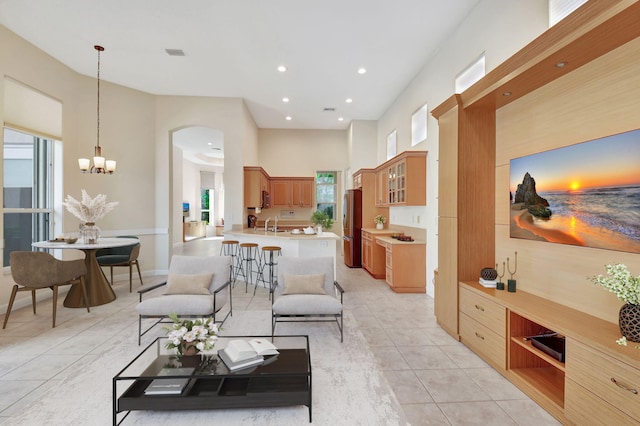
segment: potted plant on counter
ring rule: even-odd
[[[321,235],[323,229],[330,230],[333,224],[333,219],[326,213],[324,211],[316,210],[311,217],[311,222],[316,226],[318,235]]]
[[[386,217],[385,217],[381,215],[378,215],[374,217],[374,221],[376,224],[376,228],[378,229],[382,229],[384,228],[384,224],[386,221]]]

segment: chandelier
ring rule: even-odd
[[[98,53],[97,82],[97,142],[94,148],[93,164],[92,166],[89,158],[82,158],[78,159],[78,163],[79,167],[82,172],[95,173],[113,174],[116,168],[116,161],[112,160],[108,160],[103,157],[100,144],[100,53],[104,51],[104,47],[95,44],[94,48]]]

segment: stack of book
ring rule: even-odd
[[[240,339],[230,341],[226,348],[218,350],[218,355],[230,372],[232,372],[255,366],[264,364],[266,356],[270,357],[270,360],[275,358],[279,353],[276,347],[272,343],[265,339],[257,339],[246,340]]]
[[[176,378],[159,378],[152,381],[144,391],[145,395],[180,395],[188,383],[191,377],[178,377]],[[158,376],[190,376],[195,370],[195,368],[162,368],[158,374]]]
[[[479,279],[479,284],[487,288],[496,288],[497,280],[486,280],[482,278]]]

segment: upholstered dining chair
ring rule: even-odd
[[[334,257],[280,257],[278,261],[278,279],[271,288],[272,296],[272,337],[275,332],[275,328],[278,322],[299,322],[303,321],[326,322],[336,322],[340,331],[341,343],[343,339],[343,297],[344,291],[334,278]]]
[[[96,254],[98,264],[103,267],[110,267],[110,277],[111,285],[113,285],[113,267],[128,267],[129,269],[130,292],[132,292],[132,278],[133,266],[136,266],[140,281],[143,286],[143,282],[139,265],[138,258],[141,249],[140,242],[129,246],[100,249]],[[118,238],[133,238],[138,239],[138,236],[118,236]]]
[[[175,313],[180,318],[201,317],[212,317],[214,322],[220,325],[232,314],[232,294],[231,290],[232,266],[232,256],[190,256],[174,255],[170,263],[168,277],[166,282],[139,290],[140,303],[135,307],[139,315],[138,342],[140,346],[142,336],[158,324],[171,322],[168,318],[170,314]],[[165,287],[164,294],[143,300],[143,295],[160,287]],[[158,318],[152,325],[142,332],[142,321],[146,318]],[[228,302],[229,310],[221,321],[216,316]]]
[[[12,277],[16,284],[13,286],[2,329],[6,327],[17,292],[29,290],[32,294],[32,301],[33,313],[36,314],[36,299],[35,292],[40,289],[49,288],[53,291],[53,302],[52,327],[55,327],[58,291],[58,287],[63,285],[80,284],[87,312],[90,312],[84,277],[87,271],[84,260],[82,259],[67,261],[62,261],[45,252],[13,251],[10,255],[10,268]]]

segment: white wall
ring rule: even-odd
[[[426,102],[430,111],[454,93],[454,80],[456,75],[484,51],[486,55],[487,73],[519,50],[547,29],[548,23],[547,0],[514,1],[510,0],[482,0],[441,47],[439,51],[423,68],[378,121],[377,146],[378,164],[386,161],[386,137],[395,128],[397,132],[397,153],[407,150],[427,150],[427,198],[426,219],[422,225],[427,228],[427,291],[433,296],[433,270],[438,267],[437,248],[437,188],[438,166],[438,123],[430,114],[428,120],[428,135],[426,141],[411,147],[411,114]],[[403,213],[397,208],[390,211],[392,224],[423,227],[414,223],[417,213]]]

